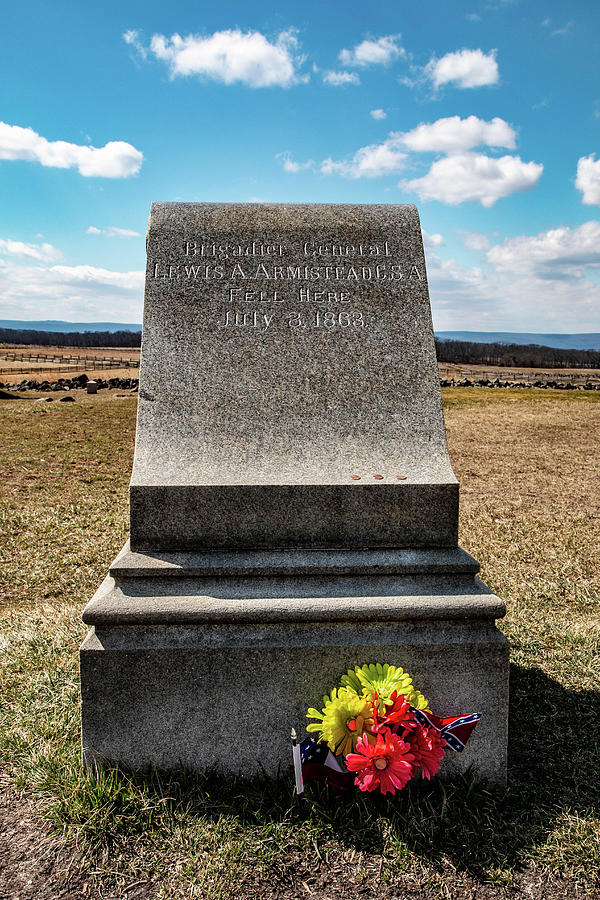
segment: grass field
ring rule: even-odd
[[[0,435],[2,567],[0,772],[8,807],[32,796],[59,835],[53,843],[45,838],[30,853],[64,855],[53,875],[74,887],[64,894],[51,886],[19,898],[253,898],[550,897],[600,896],[600,614],[598,561],[600,492],[597,464],[600,429],[600,396],[593,393],[470,389],[445,390],[444,401],[451,456],[462,488],[461,544],[481,562],[484,581],[508,602],[508,614],[501,626],[512,642],[509,787],[498,794],[464,780],[411,785],[391,802],[379,797],[347,797],[311,786],[302,802],[294,797],[292,781],[248,783],[185,775],[147,779],[121,776],[87,777],[80,771],[77,649],[85,633],[79,616],[127,536],[127,491],[134,437],[135,397],[115,400],[111,391],[93,396],[78,393],[76,403],[36,404],[30,399],[0,401]],[[18,813],[5,840],[17,842],[26,822]]]

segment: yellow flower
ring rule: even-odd
[[[413,707],[421,710],[425,710],[431,712],[429,708],[429,703],[427,699],[420,691],[413,689],[409,696],[407,698],[409,705]]]
[[[374,740],[371,730],[373,724],[372,709],[369,700],[363,697],[359,697],[355,692],[344,688],[333,688],[331,696],[325,695],[323,699],[324,707],[321,712],[313,708],[308,709],[307,717],[319,720],[311,723],[307,726],[307,731],[319,733],[319,739],[325,741],[331,750],[337,755],[345,756],[356,749],[357,741],[364,733],[369,741]]]
[[[378,663],[358,666],[342,677],[341,683],[345,688],[365,697],[373,699],[376,693],[378,710],[381,714],[385,714],[385,706],[389,705],[391,695],[394,691],[405,696],[410,705],[420,709],[428,709],[428,701],[421,693],[414,688],[411,676],[400,667]]]

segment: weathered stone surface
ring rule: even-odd
[[[81,649],[83,758],[86,765],[118,763],[135,768],[211,768],[247,774],[285,770],[290,764],[289,732],[293,724],[301,733],[305,714],[350,666],[378,661],[404,666],[439,714],[482,711],[483,718],[464,754],[448,756],[444,772],[463,771],[469,766],[495,786],[506,778],[508,678],[508,644],[493,622],[505,613],[504,604],[477,579],[478,563],[457,546],[458,488],[446,447],[419,221],[414,207],[154,204],[151,214],[135,460],[131,488],[131,544],[125,546],[82,616],[91,629]]]
[[[290,767],[289,731],[293,725],[302,735],[307,707],[315,704],[349,667],[371,661],[393,661],[411,672],[414,680],[440,715],[482,711],[484,715],[464,754],[448,753],[443,772],[447,775],[473,766],[478,775],[493,785],[503,785],[506,775],[508,679],[508,647],[506,639],[493,627],[493,621],[444,622],[316,623],[307,620],[303,623],[268,624],[258,621],[251,625],[218,624],[189,627],[172,625],[119,628],[97,628],[89,634],[81,650],[84,761],[88,763],[120,762],[138,769],[187,767],[199,770],[211,768],[248,775],[264,771],[274,774]]]
[[[226,624],[321,622],[334,623],[389,621],[425,623],[440,620],[493,619],[505,615],[505,604],[473,576],[445,575],[432,576],[396,574],[371,576],[346,575],[241,577],[167,578],[107,578],[83,614],[84,623],[94,626],[120,625],[124,626]]]
[[[473,766],[480,777],[498,786],[505,780],[508,688],[508,642],[493,625],[505,612],[504,604],[476,578],[477,563],[462,550],[286,551],[145,554],[133,552],[126,545],[111,567],[111,571],[84,612],[84,621],[93,627],[81,650],[83,706],[82,734],[85,763],[118,762],[141,769],[184,766],[245,773],[276,770],[289,764],[289,726],[301,731],[305,713],[349,666],[378,660],[403,665],[430,700],[433,709],[443,714],[480,711],[485,714],[466,753],[447,756],[445,775]],[[244,690],[239,693],[233,671],[243,680]]]
[[[175,204],[153,204],[150,221],[136,450],[131,489],[131,541],[133,548],[218,548],[455,546],[458,490],[447,454],[420,227],[415,207],[408,206]]]
[[[424,549],[343,550],[332,548],[325,550],[289,550],[212,552],[192,551],[167,551],[135,552],[127,543],[110,567],[110,575],[116,579],[152,577],[214,577],[235,575],[244,577],[276,575],[301,576],[311,575],[462,574],[475,575],[479,570],[479,563],[462,548]]]

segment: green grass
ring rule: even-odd
[[[80,848],[92,882],[124,887],[146,879],[154,880],[160,897],[237,897],[296,896],[356,896],[363,890],[392,898],[402,887],[419,886],[451,895],[458,877],[474,884],[512,885],[530,869],[543,879],[553,870],[569,881],[569,892],[594,890],[600,865],[600,668],[597,661],[600,636],[597,553],[600,493],[595,469],[600,421],[600,397],[576,392],[458,389],[444,392],[449,444],[462,487],[461,543],[481,561],[485,581],[508,602],[508,616],[501,625],[512,642],[509,784],[506,792],[491,792],[465,778],[448,783],[411,784],[394,799],[341,794],[311,785],[302,801],[295,797],[291,780],[249,782],[183,773],[143,778],[124,774],[83,775],[79,763],[79,698],[77,651],[85,632],[79,616],[127,536],[127,490],[135,426],[135,400],[81,396],[75,404],[36,404],[28,399],[0,402],[0,465],[4,474],[0,507],[2,555],[0,766],[9,784],[37,794],[57,830]]]

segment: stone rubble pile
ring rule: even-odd
[[[442,387],[470,387],[474,386],[478,387],[499,388],[533,388],[567,390],[584,390],[589,391],[600,390],[600,380],[596,382],[589,381],[584,383],[579,383],[551,380],[537,380],[532,382],[522,381],[512,381],[496,379],[492,380],[486,379],[470,380],[466,378],[459,380],[440,379],[440,383]]]
[[[78,389],[85,389],[89,380],[87,375],[82,374],[70,379],[61,378],[53,382],[48,381],[26,380],[11,384],[4,384],[0,382],[0,388],[4,388],[17,391],[35,390],[44,392],[67,391]],[[106,380],[100,379],[94,379],[98,390],[105,389],[130,390],[138,391],[139,378],[121,378],[115,377]]]
[[[440,379],[440,387],[473,387],[506,388],[533,388],[567,390],[600,391],[600,380],[581,383],[551,380],[520,381],[480,379],[474,380],[464,379]],[[85,373],[70,379],[60,378],[55,382],[31,380],[23,380],[17,383],[0,383],[0,388],[16,391],[25,391],[34,390],[44,392],[67,391],[86,388],[89,380]],[[139,378],[119,378],[115,377],[106,380],[100,379],[94,379],[98,390],[104,389],[138,391]]]

